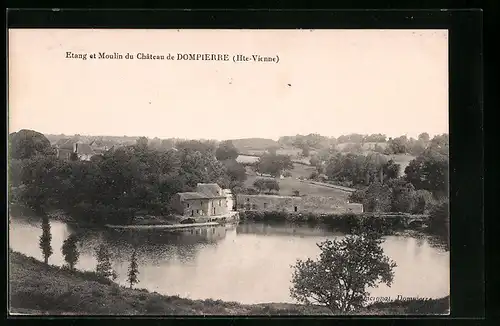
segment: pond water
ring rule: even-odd
[[[112,264],[118,275],[117,282],[126,286],[127,269],[134,246],[136,247],[139,267],[139,283],[136,287],[164,294],[196,299],[218,299],[243,303],[294,302],[289,295],[292,273],[291,265],[298,259],[315,258],[319,256],[318,242],[344,236],[342,234],[318,227],[296,226],[281,224],[246,223],[237,225],[202,228],[175,233],[143,231],[128,231],[124,233],[109,230],[83,229],[58,221],[51,221],[52,246],[54,253],[49,259],[50,264],[62,266],[65,262],[61,252],[62,242],[72,233],[78,232],[80,258],[75,268],[83,270],[94,270],[96,265],[95,250],[101,243],[106,244],[111,254]],[[449,252],[426,236],[415,234],[387,236],[383,245],[385,253],[397,263],[394,281],[391,287],[383,286],[371,290],[371,297],[427,297],[438,298],[449,295]],[[13,217],[9,229],[9,244],[12,249],[43,261],[42,253],[39,247],[39,238],[42,232],[40,219]]]

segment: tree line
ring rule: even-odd
[[[147,214],[168,216],[173,212],[169,201],[175,193],[193,190],[198,183],[216,183],[225,188],[238,188],[246,178],[244,167],[235,161],[237,155],[230,151],[225,154],[211,143],[199,141],[184,141],[176,143],[176,149],[161,151],[151,148],[145,138],[139,138],[135,145],[120,147],[92,157],[89,161],[59,159],[50,148],[50,144],[40,133],[30,132],[11,137],[9,168],[10,202],[17,202],[41,211],[53,208],[63,209],[74,217],[89,222],[125,222],[131,219],[139,212]],[[18,138],[25,139],[18,142]]]

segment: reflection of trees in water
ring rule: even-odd
[[[203,247],[207,245],[213,244],[225,237],[226,233],[226,229],[222,226],[218,227],[208,227],[186,230],[179,232],[169,232],[154,230],[143,231],[133,230],[120,231],[114,230],[89,230],[77,232],[82,251],[83,252],[94,255],[96,249],[100,244],[104,244],[108,248],[112,261],[127,262],[136,247],[138,261],[156,262],[167,259],[173,259],[177,258],[181,261],[188,261],[195,258],[197,252]]]
[[[237,233],[246,234],[273,235],[306,236],[323,236],[332,235],[332,231],[320,226],[311,227],[311,226],[302,225],[290,223],[254,223],[241,223],[237,226],[236,231]]]
[[[449,251],[448,242],[447,244],[447,239],[442,238],[442,237],[427,233],[413,230],[409,230],[405,231],[396,233],[397,236],[410,237],[416,239],[416,243],[418,247],[422,247],[426,244],[432,248],[441,250],[445,251]]]

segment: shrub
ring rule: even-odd
[[[166,308],[166,304],[162,298],[163,297],[157,296],[152,296],[147,299],[144,308],[146,312],[152,314],[165,312]]]

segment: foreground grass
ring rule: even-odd
[[[69,315],[73,314],[136,315],[288,315],[327,315],[331,313],[323,307],[280,303],[245,305],[234,302],[226,302],[219,300],[193,300],[180,298],[176,296],[165,296],[138,289],[129,289],[118,285],[91,272],[71,271],[63,268],[47,265],[33,258],[28,257],[16,252],[10,251],[9,255],[10,303],[11,313]],[[382,303],[368,307],[360,314],[388,314],[445,313],[448,306],[448,297],[443,299],[421,302],[417,301],[403,302]]]

